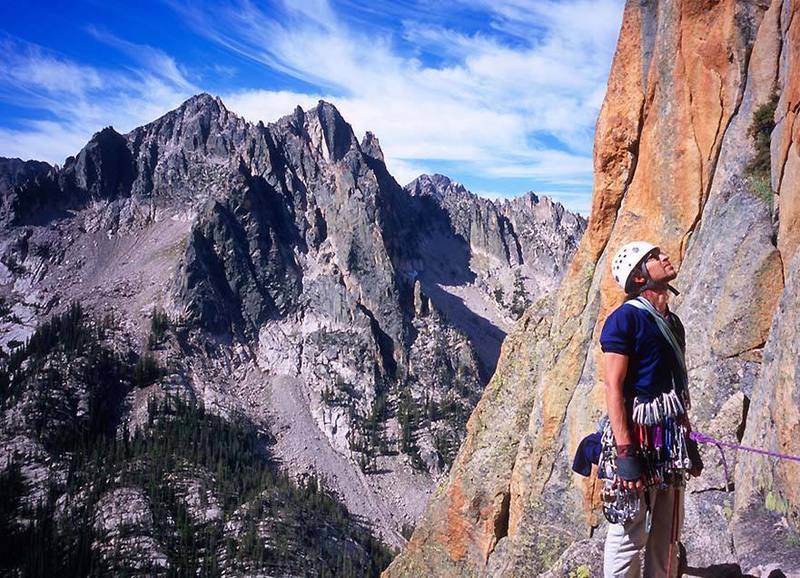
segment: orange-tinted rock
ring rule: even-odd
[[[797,119],[800,109],[800,62],[800,3],[796,0],[785,0],[781,16],[783,40],[781,56],[780,98],[776,113],[778,121],[773,137],[773,183],[779,195],[779,223],[778,246],[784,258],[784,262],[788,264],[795,253],[800,242],[800,123]]]

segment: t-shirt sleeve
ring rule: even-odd
[[[629,306],[622,306],[610,314],[605,323],[601,332],[600,341],[602,351],[609,353],[618,353],[627,355],[631,355],[634,350],[635,332],[635,321],[633,308]]]

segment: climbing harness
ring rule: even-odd
[[[674,416],[664,418],[662,422],[650,424],[639,423],[634,419],[633,441],[638,445],[643,466],[645,489],[656,488],[681,487],[692,464],[687,447],[688,432],[681,418],[683,411]],[[606,423],[602,434],[602,448],[598,466],[599,470],[598,476],[605,479],[601,493],[604,515],[612,523],[624,524],[632,519],[639,513],[640,505],[638,490],[624,488],[616,473],[616,444],[610,423]],[[639,415],[644,415],[648,412],[642,411]],[[648,515],[650,509],[647,503]]]

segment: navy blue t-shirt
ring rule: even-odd
[[[648,312],[627,304],[623,304],[610,314],[603,327],[600,338],[602,351],[624,354],[630,358],[623,388],[624,397],[630,401],[634,395],[648,400],[659,394],[672,390],[672,371],[679,371],[679,366],[673,349],[661,333],[655,321]],[[676,314],[670,312],[668,318],[670,326],[681,347],[685,347],[685,329]]]

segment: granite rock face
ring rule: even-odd
[[[798,465],[796,461],[778,460],[755,454],[743,454],[737,462],[734,522],[733,529],[734,543],[743,566],[749,568],[767,563],[777,563],[796,572],[800,565],[800,549],[796,544],[799,529],[800,503],[798,496]],[[798,259],[794,258],[790,266],[785,288],[775,313],[775,319],[763,352],[762,370],[754,387],[742,443],[780,454],[798,455],[800,451],[797,436],[800,425],[800,394],[798,386],[798,359],[800,344],[797,333],[800,280],[798,276]]]
[[[61,168],[4,161],[0,168],[0,343],[6,352],[18,349],[47,317],[79,301],[90,316],[112,319],[121,352],[138,360],[152,354],[170,375],[130,391],[118,419],[133,431],[149,424],[148,398],[171,394],[197,400],[209,411],[224,417],[241,416],[274,435],[271,451],[290,475],[302,479],[319,475],[344,504],[392,545],[405,543],[399,530],[417,521],[435,481],[447,471],[462,440],[466,422],[494,368],[505,332],[528,305],[554,286],[584,229],[584,221],[549,200],[531,195],[503,203],[481,200],[462,188],[432,196],[401,188],[386,169],[378,139],[369,132],[360,143],[334,106],[324,102],[307,112],[300,109],[272,124],[250,124],[226,109],[219,99],[202,93],[151,123],[123,135],[106,127]],[[6,415],[4,464],[17,452],[31,465],[22,473],[44,488],[51,476],[52,453],[30,423],[42,415],[29,407],[66,405],[70,428],[90,395],[78,386],[52,391],[33,387]],[[215,500],[202,491],[204,475],[173,471],[175,496],[192,516],[217,524]],[[176,333],[166,348],[153,332],[160,322]],[[431,254],[432,243],[442,239],[455,253]],[[488,278],[499,277],[505,297],[498,300]],[[161,556],[154,546],[149,564],[159,567]],[[57,419],[42,432],[57,437]]]
[[[507,332],[533,302],[556,287],[586,227],[585,218],[566,211],[562,205],[546,197],[540,199],[532,192],[512,199],[497,201],[479,197],[444,175],[422,175],[404,187],[417,203],[417,211],[424,224],[419,234],[421,269],[418,274],[423,290],[430,295],[433,303],[455,320],[463,320],[458,326],[475,343],[481,344],[477,349],[489,375],[493,374],[500,346]],[[467,316],[459,315],[457,304],[463,301],[467,306]],[[469,319],[470,312],[479,319]]]
[[[796,454],[797,390],[793,303],[792,191],[798,186],[790,171],[776,182],[776,166],[791,166],[792,95],[798,72],[794,63],[797,1],[628,2],[595,138],[595,187],[588,227],[558,292],[559,298],[534,328],[520,324],[469,424],[512,400],[527,420],[493,420],[471,429],[447,480],[439,489],[407,547],[386,572],[387,577],[415,572],[443,576],[514,576],[576,571],[581,564],[596,569],[605,525],[599,505],[599,487],[595,478],[582,478],[570,472],[571,457],[581,438],[596,429],[604,404],[598,335],[605,317],[624,298],[609,273],[609,260],[620,245],[638,238],[654,240],[681,266],[676,285],[683,293],[672,305],[686,324],[694,428],[725,440]],[[775,462],[747,454],[727,455],[729,464],[739,463],[728,487],[716,448],[703,449],[707,471],[687,487],[687,518],[683,538],[689,566],[711,576],[733,569],[764,576],[777,567],[787,573],[797,572],[796,473],[791,462]],[[772,177],[778,216],[749,174],[748,164],[756,153],[750,131],[756,111],[770,102],[774,90],[779,96],[772,136]],[[509,354],[516,340],[536,343],[534,355]],[[509,450],[501,454],[470,450],[500,446]]]
[[[108,492],[101,497],[97,505],[97,514],[93,524],[97,540],[92,546],[97,552],[100,566],[106,569],[118,571],[123,570],[133,573],[162,572],[169,568],[168,558],[161,546],[152,536],[154,524],[151,506],[146,496],[137,488],[120,488]],[[119,563],[124,559],[124,564]]]

